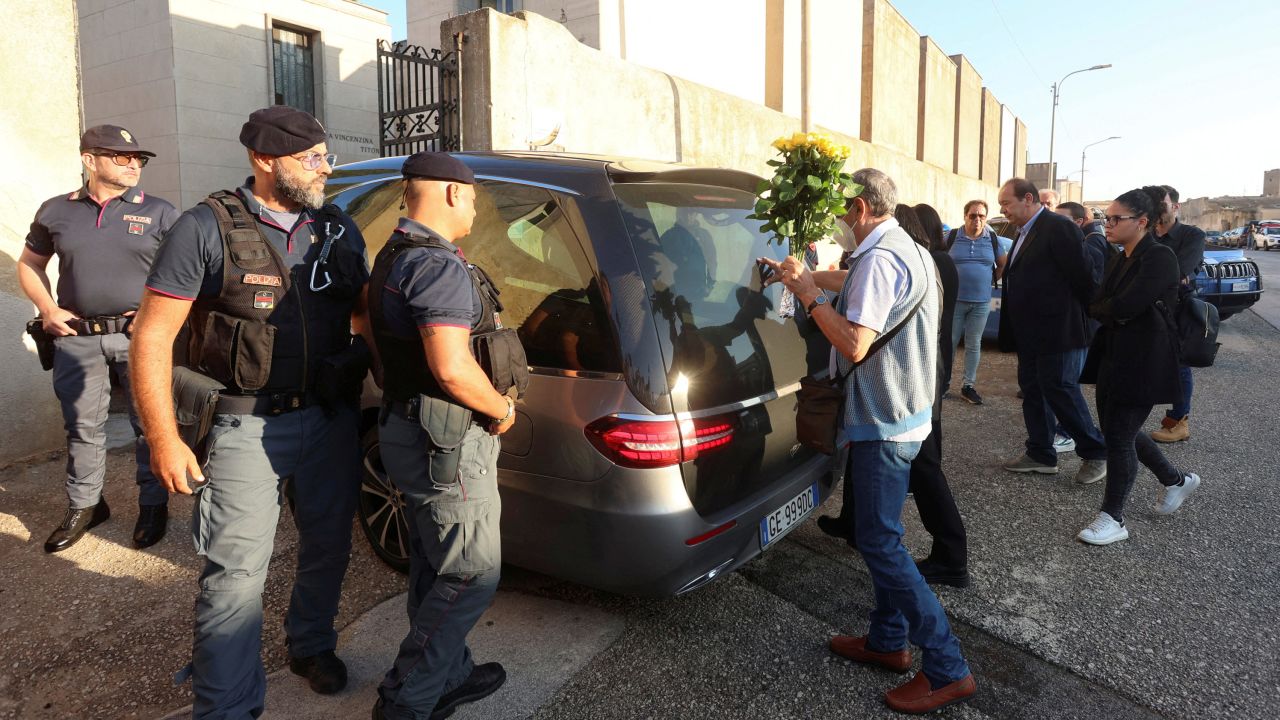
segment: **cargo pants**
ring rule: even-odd
[[[261,656],[262,596],[281,506],[288,500],[298,533],[297,571],[285,624],[290,655],[305,658],[336,647],[337,635],[333,623],[338,611],[341,585],[350,557],[352,523],[360,485],[358,412],[353,405],[330,416],[320,407],[313,406],[276,416],[217,414],[209,439],[211,451],[205,474],[209,484],[197,491],[191,527],[196,551],[205,558],[195,610],[194,644],[191,664],[174,678],[180,683],[190,674],[194,695],[194,719],[235,719],[260,717],[265,703],[266,681]]]
[[[411,627],[379,689],[387,720],[427,720],[441,695],[460,686],[470,674],[474,664],[465,637],[491,603],[500,578],[501,550],[499,522],[501,509],[495,469],[501,441],[478,425],[470,425],[454,457],[432,445],[420,423],[389,413],[380,429],[380,454],[389,477],[404,496],[411,543],[407,609]]]
[[[140,505],[165,505],[168,501],[168,493],[151,471],[149,450],[133,405],[128,369],[129,337],[124,332],[91,336],[66,336],[56,338],[52,372],[54,392],[61,405],[68,446],[66,490],[70,508],[81,509],[95,506],[101,497],[106,473],[106,431],[111,395],[111,376],[113,372],[129,400],[130,420],[135,437],[136,480]]]

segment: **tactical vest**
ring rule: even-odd
[[[416,333],[407,338],[394,334],[386,323],[383,307],[383,288],[396,261],[405,250],[417,247],[435,248],[458,255],[457,251],[432,238],[397,230],[377,256],[370,277],[370,287],[378,290],[369,293],[369,314],[383,368],[383,395],[388,399],[406,402],[420,394],[459,404],[439,384],[427,363],[421,337]],[[499,314],[504,309],[499,299],[500,293],[484,270],[463,260],[481,304],[480,320],[471,330],[471,353],[499,393],[506,393],[512,386],[523,394],[528,382],[528,368],[524,351],[514,330],[502,327]]]
[[[258,222],[236,193],[221,190],[202,201],[214,212],[223,244],[222,287],[218,296],[195,300],[188,323],[190,336],[186,354],[195,369],[227,386],[226,394],[255,395],[274,393],[305,394],[313,390],[319,362],[350,346],[350,316],[356,292],[364,280],[354,268],[357,261],[363,271],[363,258],[345,246],[338,248],[334,235],[340,236],[340,210],[327,204],[316,215],[315,223],[329,250],[321,248],[316,260],[291,269],[260,228]],[[317,271],[324,286],[315,291]]]

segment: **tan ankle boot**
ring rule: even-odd
[[[1189,428],[1188,417],[1184,417],[1174,423],[1167,417],[1162,424],[1162,428],[1151,433],[1151,438],[1157,442],[1170,443],[1188,440],[1190,436]]]

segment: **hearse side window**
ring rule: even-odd
[[[559,202],[545,189],[498,181],[483,181],[477,185],[476,215],[471,234],[457,243],[468,259],[486,270],[501,292],[503,325],[516,328],[531,366],[565,370],[620,372],[621,366],[597,281]]]
[[[476,215],[471,234],[457,243],[468,259],[486,270],[500,291],[504,309],[500,316],[505,326],[516,328],[531,366],[565,370],[579,370],[618,373],[621,369],[602,296],[587,260],[556,199],[546,190],[506,182],[484,181],[476,186]],[[347,211],[362,229],[372,262],[404,214],[400,207],[403,184],[395,180],[347,189],[332,200]]]

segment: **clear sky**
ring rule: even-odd
[[[1061,176],[1078,179],[1083,146],[1111,136],[1121,137],[1088,149],[1085,184],[1087,199],[1109,199],[1132,187],[1154,183],[1174,185],[1184,198],[1261,193],[1263,171],[1280,167],[1280,3],[1273,0],[1221,0],[1217,2],[1182,0],[1079,0],[1070,4],[1040,0],[890,0],[921,35],[930,35],[947,54],[965,54],[991,90],[1028,126],[1028,161],[1048,161],[1052,84],[1076,69],[1110,63],[1113,68],[1074,75],[1061,85],[1054,156]],[[405,0],[360,0],[390,13],[393,40],[405,38]],[[688,0],[692,2],[728,2],[732,0]]]
[[[1050,86],[1073,70],[1111,62],[1113,68],[1074,75],[1061,84],[1054,155],[1060,174],[1078,180],[1083,145],[1115,135],[1122,137],[1088,149],[1085,186],[1086,199],[1109,199],[1134,186],[1153,183],[1174,185],[1184,198],[1261,193],[1263,171],[1280,167],[1280,4],[1271,0],[1230,0],[1215,2],[1121,0],[1054,3],[1026,0],[890,0],[921,35],[931,35],[947,54],[965,53],[996,96],[1027,124],[1029,162],[1047,162],[1052,98]]]
[[[388,13],[388,21],[391,26],[391,37],[393,41],[407,39],[406,0],[358,0],[362,4],[379,9]]]

